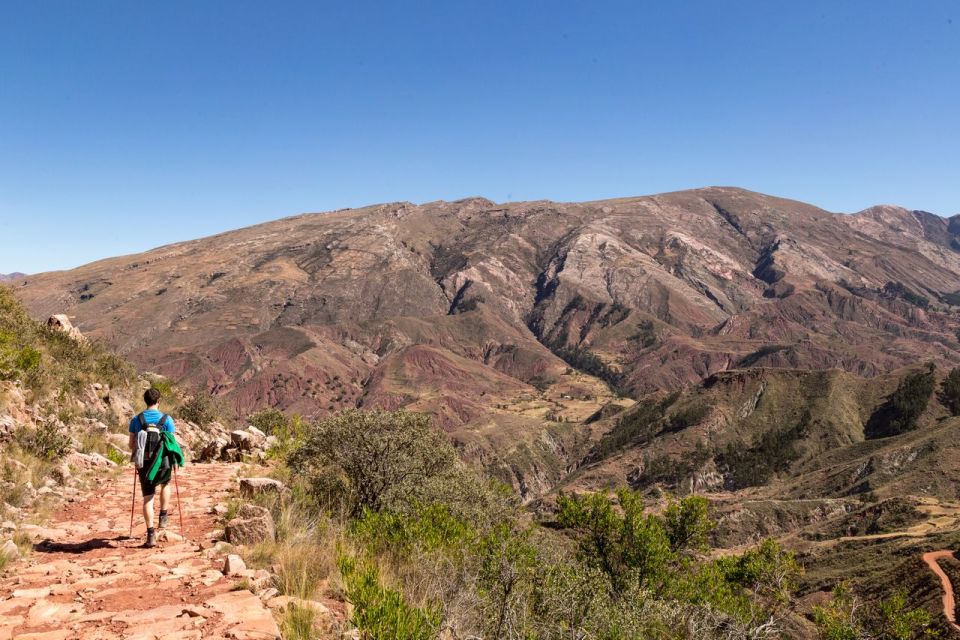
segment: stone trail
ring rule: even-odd
[[[9,568],[0,581],[0,640],[197,640],[201,639],[274,640],[282,637],[270,611],[259,598],[248,590],[232,590],[241,576],[224,576],[224,556],[214,548],[217,523],[211,509],[234,488],[238,465],[198,464],[181,469],[179,480],[186,540],[180,538],[175,491],[169,531],[161,533],[159,548],[141,549],[145,534],[142,515],[136,514],[133,540],[128,538],[132,488],[132,471],[103,480],[87,499],[63,505],[46,527],[21,527],[35,538],[35,552]],[[256,573],[247,570],[240,575],[253,579]],[[137,512],[143,499],[137,494]]]

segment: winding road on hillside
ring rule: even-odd
[[[944,594],[942,598],[943,606],[943,612],[949,623],[954,630],[960,631],[960,626],[956,622],[954,590],[951,581],[938,562],[939,558],[952,557],[954,552],[950,550],[940,550],[922,554],[922,559],[940,580]]]
[[[214,549],[213,532],[218,524],[211,508],[225,499],[236,483],[237,465],[188,465],[179,476],[186,540],[180,538],[176,510],[171,515],[171,531],[162,533],[159,548],[141,549],[145,529],[140,515],[133,539],[128,539],[132,483],[130,474],[104,478],[85,500],[64,504],[45,527],[22,527],[39,539],[33,552],[6,572],[0,582],[0,640],[198,640],[229,638],[235,640],[279,640],[281,634],[269,609],[249,590],[234,590],[237,579],[223,575],[224,559]]]

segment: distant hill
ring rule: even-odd
[[[14,280],[22,278],[26,276],[26,274],[18,272],[16,272],[9,274],[0,274],[0,282]]]

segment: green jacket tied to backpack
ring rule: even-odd
[[[169,482],[172,470],[174,466],[184,467],[185,458],[172,432],[162,431],[160,435],[160,441],[157,453],[152,462],[147,468],[147,480],[154,484],[165,484]]]

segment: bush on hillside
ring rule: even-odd
[[[52,425],[34,429],[22,427],[15,431],[14,438],[22,450],[37,458],[44,460],[54,460],[62,458],[70,452],[72,445],[71,439],[65,429]]]
[[[283,433],[289,428],[290,420],[283,412],[274,408],[265,408],[249,416],[248,419],[249,424],[269,435],[273,435]]]
[[[376,512],[384,509],[405,510],[418,501],[428,500],[451,488],[449,484],[457,482],[458,456],[446,436],[432,425],[429,416],[401,411],[397,412],[348,410],[325,419],[309,428],[303,441],[287,459],[291,469],[307,478],[319,503],[334,511],[342,510],[351,516],[359,516],[365,508]]]
[[[217,420],[221,414],[221,409],[219,404],[213,396],[206,392],[198,391],[191,395],[179,408],[177,412],[178,417],[186,421],[191,422],[199,426],[203,427]]]

